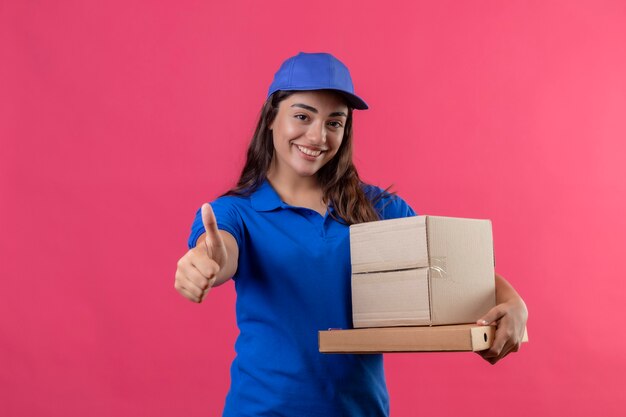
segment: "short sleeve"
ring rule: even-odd
[[[238,247],[242,248],[243,234],[243,223],[235,201],[237,197],[222,196],[210,203],[216,218],[218,229],[227,231],[236,239]],[[201,212],[201,208],[197,210],[191,229],[191,233],[188,242],[188,248],[191,249],[196,246],[197,240],[205,231],[202,221]]]

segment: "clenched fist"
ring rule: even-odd
[[[201,303],[218,279],[222,281],[230,277],[225,275],[229,257],[227,248],[222,235],[218,230],[215,216],[210,204],[204,204],[201,209],[202,215],[202,220],[205,230],[203,242],[199,239],[196,247],[188,251],[178,262],[175,277],[175,289],[182,295],[193,302]],[[234,237],[227,235],[233,242],[235,246]]]

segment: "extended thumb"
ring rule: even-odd
[[[210,204],[204,203],[201,209],[203,226],[204,226],[206,232],[206,236],[207,240],[213,243],[217,243],[221,241],[221,237],[218,231],[216,218],[214,213]]]

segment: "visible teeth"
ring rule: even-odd
[[[302,147],[297,145],[297,146],[299,150],[307,155],[315,157],[319,156],[321,153],[320,149],[315,151],[307,148]]]

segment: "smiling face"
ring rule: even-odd
[[[340,95],[329,91],[319,90],[298,92],[291,95],[280,102],[277,115],[269,127],[273,136],[274,152],[271,169],[275,175],[296,175],[300,177],[309,177],[314,175],[329,161],[335,156],[343,140],[345,126],[348,113],[348,107]]]

